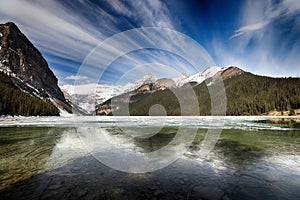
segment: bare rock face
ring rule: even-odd
[[[157,88],[159,90],[166,90],[164,89],[175,87],[176,85],[175,81],[171,79],[165,78],[160,78],[162,79],[158,79],[154,84],[155,88]]]
[[[28,39],[19,29],[13,22],[9,22],[4,24],[0,24],[0,67],[5,71],[4,69],[8,70],[12,74],[26,83],[32,86],[38,90],[46,94],[51,98],[62,103],[66,103],[65,97],[62,92],[58,86],[58,80],[54,74],[48,66],[46,61],[42,55]]]
[[[4,24],[0,24],[0,31],[2,35],[0,42],[1,47],[0,54],[1,60],[3,65],[8,66],[13,73],[22,80],[28,83],[33,86],[37,89],[43,89],[49,94],[53,97],[63,101],[65,101],[65,98],[59,87],[57,85],[58,81],[57,79],[49,67],[46,61],[41,54],[27,38],[19,29],[14,23],[10,22]]]
[[[232,67],[228,67],[226,70],[222,71],[221,76],[223,80],[229,79],[230,78],[234,76],[243,74],[246,71],[241,70],[240,68],[231,66]]]

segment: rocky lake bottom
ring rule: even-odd
[[[202,118],[182,120],[181,118],[173,118],[163,121],[163,125],[159,126],[161,119],[155,119],[149,123],[145,118],[123,119],[102,118],[79,120],[60,118],[18,118],[14,120],[6,120],[0,124],[0,199],[224,199],[300,199],[300,126],[292,120],[286,121],[271,120],[267,117],[248,117],[232,118],[228,117],[223,119]],[[211,139],[209,130],[218,130],[216,137]],[[203,154],[207,140],[211,147],[207,154]],[[180,130],[184,128],[183,137],[177,138]],[[184,151],[178,154],[178,149],[182,150],[182,143]],[[162,149],[171,145],[169,149]],[[171,143],[176,139],[176,143]]]

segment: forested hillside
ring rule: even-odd
[[[246,72],[241,74],[240,74],[224,80],[227,99],[227,115],[259,115],[275,109],[280,111],[289,110],[291,114],[294,114],[292,110],[300,108],[300,78],[274,78],[254,75]],[[131,115],[147,115],[151,106],[155,104],[160,104],[164,106],[168,115],[181,115],[179,104],[176,98],[169,89],[164,91],[160,91],[150,94],[145,94],[137,101],[130,104],[130,111]],[[210,97],[205,82],[201,83],[203,84],[192,86],[198,99],[200,111],[200,115],[210,115],[211,105]],[[176,89],[177,90],[182,90],[181,93],[184,94],[185,87]]]
[[[261,76],[257,76],[250,73],[245,73],[243,74],[224,81],[226,89],[227,101],[227,111],[229,115],[254,115],[268,112],[275,109],[282,111],[289,110],[293,115],[293,110],[300,108],[300,78],[273,78]]]
[[[59,111],[52,103],[44,101],[40,99],[22,91],[16,87],[13,81],[9,77],[2,73],[0,73],[0,115],[13,115],[34,116],[38,115],[43,116],[54,115],[59,116]]]

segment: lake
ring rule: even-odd
[[[224,200],[235,199],[300,199],[300,129],[299,118],[289,117],[281,118],[261,116],[253,117],[231,117],[226,117],[27,117],[5,118],[0,121],[0,199],[220,199]]]

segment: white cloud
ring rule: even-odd
[[[300,8],[300,1],[298,0],[284,0],[280,6],[282,7],[280,8],[284,10],[286,9],[288,13],[290,13],[299,12]]]
[[[234,35],[232,35],[230,39],[232,39],[241,35],[242,35],[247,32],[252,31],[258,30],[265,27],[265,26],[269,24],[269,21],[265,21],[261,22],[245,26],[242,27],[236,30]]]
[[[90,79],[86,76],[71,75],[69,76],[67,76],[66,79],[69,80],[86,80]]]
[[[94,50],[85,61],[82,68],[79,69],[78,74],[81,75],[88,76],[90,81],[97,83],[99,78],[105,73],[110,75],[111,79],[116,80],[128,71],[137,66],[144,66],[148,63],[159,63],[163,65],[172,67],[182,73],[185,72],[192,74],[201,71],[210,66],[213,66],[214,64],[208,54],[195,41],[169,29],[162,29],[142,28],[116,35],[103,43],[100,47]],[[145,49],[143,48],[158,49],[158,51],[149,53],[142,56],[139,54],[131,54],[131,52],[140,49]],[[176,59],[176,56],[171,56],[164,51],[170,52],[182,58],[182,59]],[[146,73],[155,73],[153,69],[149,68]],[[181,60],[186,58],[190,65],[188,65]],[[137,74],[136,78],[141,78],[142,75]],[[113,60],[120,57],[120,60]],[[97,67],[102,65],[102,68]],[[108,68],[104,70],[105,66]],[[112,72],[116,72],[113,75]]]
[[[119,22],[126,22],[130,28],[131,20],[142,27],[152,27],[150,26],[173,28],[175,27],[173,19],[167,7],[163,2],[158,0],[136,1],[125,1],[118,0],[105,2],[110,5],[115,14],[101,6],[96,6],[90,1],[80,1],[69,3],[58,1],[18,0],[0,0],[0,16],[1,22],[12,21],[16,23],[25,34],[42,52],[47,54],[81,63],[91,51],[95,47],[112,35],[120,32]],[[112,51],[111,49],[106,53],[116,52],[121,50],[128,44],[120,43],[110,47],[116,49]],[[98,62],[101,59],[107,59],[107,55],[101,55],[95,59],[93,65],[99,67]],[[51,64],[62,63],[61,59],[56,60],[52,56],[51,60]],[[68,64],[64,67],[66,71],[70,70],[74,71],[74,66]],[[123,18],[114,17],[117,14],[125,17]],[[76,5],[77,10],[71,6]],[[65,78],[65,76],[58,78],[60,79]]]
[[[127,1],[125,2],[129,5],[130,9],[126,6],[124,4],[122,0],[115,0],[113,1],[108,1],[112,8],[113,8],[120,14],[136,20],[141,21],[141,26],[144,27],[157,27],[170,28],[174,29],[174,25],[173,20],[175,19],[171,19],[171,15],[168,8],[162,1],[158,0],[149,0],[137,1],[135,0],[131,1]]]
[[[3,20],[10,21],[14,21],[36,46],[40,47],[43,51],[61,57],[78,60],[78,58],[83,58],[85,52],[90,50],[97,44],[99,43],[106,37],[98,31],[83,19],[79,19],[76,17],[76,13],[69,12],[67,8],[54,1],[32,1],[14,0],[8,1],[0,0],[1,7],[0,8],[0,15]],[[80,27],[84,23],[85,28]],[[94,31],[87,31],[91,29]]]
[[[300,68],[299,66],[300,60],[299,54],[300,50],[300,41],[296,38],[299,33],[300,17],[300,1],[284,0],[276,4],[271,0],[259,1],[261,0],[248,0],[240,10],[239,23],[243,25],[233,32],[235,33],[230,38],[230,45],[226,47],[223,41],[219,41],[216,37],[212,44],[215,54],[218,55],[218,62],[225,66],[235,65],[253,73],[263,75],[279,77],[286,76],[299,76]],[[231,51],[227,51],[229,47]]]
[[[300,11],[300,1],[298,0],[284,0],[276,6],[275,7],[273,1],[267,0],[268,1],[263,1],[251,0],[246,3],[244,8],[242,11],[242,17],[241,17],[244,22],[242,23],[245,24],[233,32],[235,33],[229,38],[232,39],[242,35],[247,32],[256,31],[261,29],[265,27],[270,23],[282,16],[285,15],[292,15]]]

